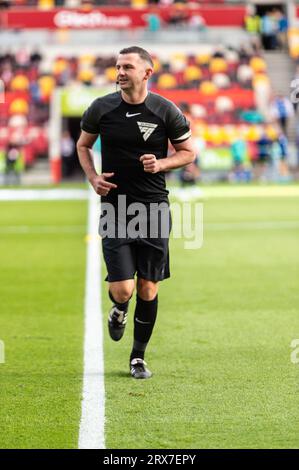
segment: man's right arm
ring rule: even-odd
[[[93,160],[92,152],[92,148],[99,134],[92,134],[82,131],[80,137],[77,143],[77,150],[80,163],[87,177],[91,184],[93,179],[98,176],[96,172]]]
[[[99,134],[92,134],[82,130],[80,137],[77,143],[77,151],[80,163],[89,181],[97,194],[106,196],[110,190],[117,187],[116,185],[105,180],[109,178],[113,176],[113,173],[105,173],[98,175],[95,168],[93,160],[92,152],[92,148]]]

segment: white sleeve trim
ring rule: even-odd
[[[185,140],[191,136],[191,130],[190,130],[184,134],[180,137],[179,138],[171,139],[173,141],[178,141]]]

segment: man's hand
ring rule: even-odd
[[[156,159],[156,156],[152,154],[145,154],[140,157],[140,161],[142,162],[144,167],[144,171],[150,173],[156,173],[163,170],[162,169],[161,161]]]
[[[107,195],[111,189],[117,188],[117,185],[108,181],[106,181],[106,179],[111,177],[115,174],[113,173],[105,173],[96,176],[90,181],[96,193],[102,196],[107,196]]]

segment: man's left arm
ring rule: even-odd
[[[175,150],[175,153],[166,158],[156,159],[155,155],[151,154],[145,154],[141,156],[140,160],[143,164],[145,172],[154,173],[167,171],[185,166],[195,160],[196,156],[193,146],[191,137],[182,142],[172,144]]]

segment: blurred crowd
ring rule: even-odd
[[[169,6],[173,4],[183,4],[195,6],[209,3],[208,0],[0,0],[0,8],[29,7],[36,7],[43,10],[46,9],[51,9],[56,7],[73,8],[77,8],[95,6],[130,6],[138,8],[145,7],[149,5],[165,6]],[[224,0],[214,0],[213,4],[219,4],[224,3]]]
[[[288,20],[286,16],[280,8],[271,8],[260,15],[256,12],[256,8],[251,5],[247,9],[247,13],[244,19],[245,29],[250,35],[253,41],[258,47],[262,46],[265,50],[286,49],[287,47]]]
[[[273,154],[278,155],[278,151],[287,134],[287,123],[294,110],[290,101],[284,96],[272,96],[266,63],[256,48],[247,44],[240,47],[211,46],[204,48],[202,52],[195,55],[180,53],[172,53],[167,60],[154,56],[155,73],[150,84],[151,89],[174,99],[192,122],[193,134],[197,140],[199,148],[208,147],[230,147],[238,172],[245,162],[254,164],[259,161],[269,162]],[[6,100],[0,107],[0,152],[8,154],[8,144],[13,143],[18,149],[22,149],[23,162],[26,167],[33,164],[35,159],[47,153],[47,132],[49,116],[49,106],[53,90],[58,86],[77,87],[81,86],[114,87],[116,81],[115,56],[96,56],[91,54],[73,57],[58,56],[53,59],[42,55],[38,50],[32,51],[22,48],[15,54],[7,51],[0,53],[0,78],[4,84]],[[74,154],[74,143],[69,135],[64,134],[62,144],[65,156]],[[65,165],[65,174],[71,175],[72,171],[71,159],[67,159]],[[240,149],[244,148],[245,143],[246,151],[242,153]],[[280,159],[285,159],[286,150]],[[268,143],[264,144],[266,138]]]
[[[191,109],[194,117],[204,119],[207,123],[228,124],[245,122],[256,123],[263,122],[263,117],[255,107],[254,97],[261,89],[261,94],[265,97],[265,90],[270,87],[265,61],[254,50],[243,47],[239,48],[226,48],[218,46],[196,55],[190,55],[182,53],[173,53],[167,61],[154,56],[154,74],[150,84],[151,89],[161,91],[188,90],[197,92],[197,99]],[[3,126],[13,115],[23,115],[31,125],[43,125],[49,120],[49,103],[54,89],[58,86],[98,86],[114,85],[116,81],[115,56],[108,57],[89,55],[74,57],[61,56],[51,59],[42,56],[38,50],[31,52],[24,48],[15,53],[0,53],[0,78],[4,86],[6,101],[1,107],[0,122]],[[247,103],[243,100],[246,95]]]

